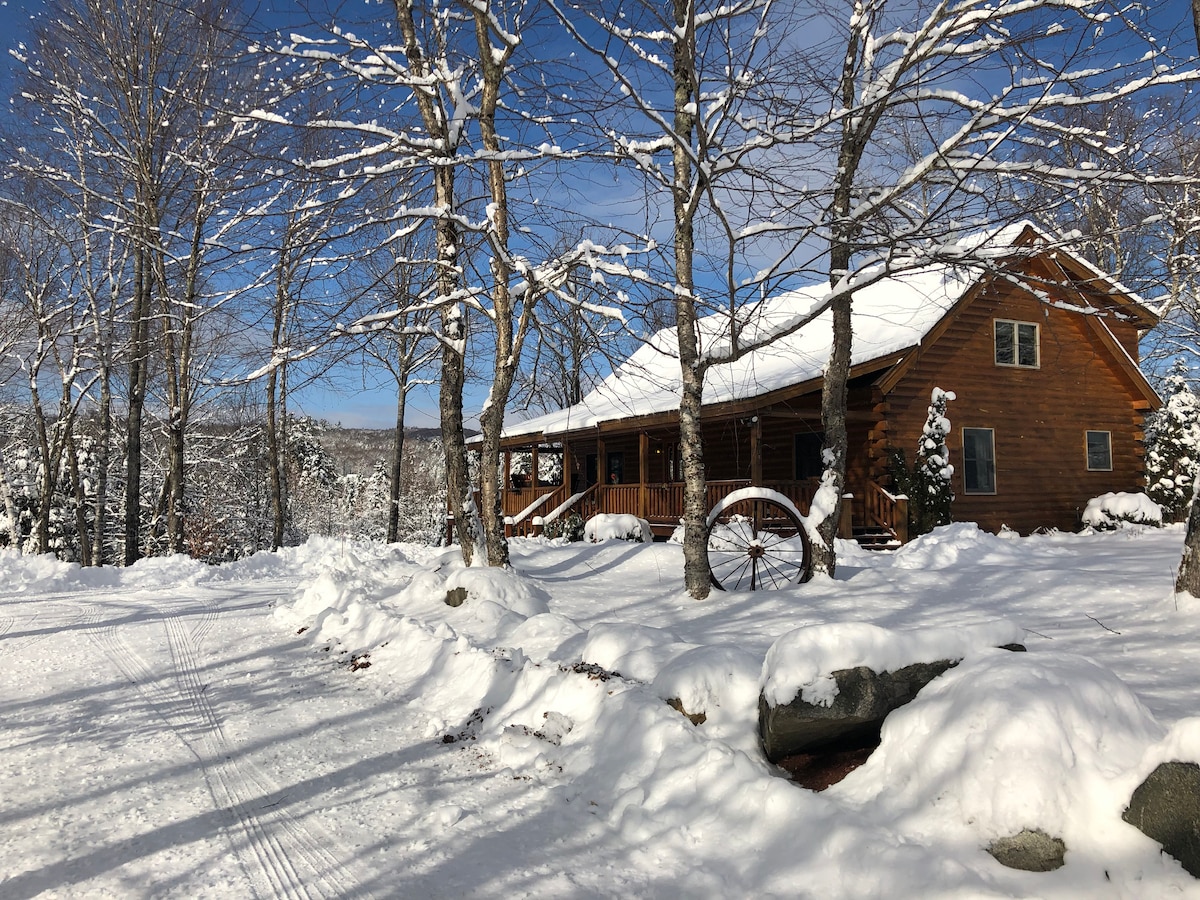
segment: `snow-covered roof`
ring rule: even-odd
[[[978,258],[1011,250],[1020,235],[1031,228],[1042,241],[1050,242],[1044,232],[1026,221],[993,232],[969,237],[942,255],[952,257],[960,252],[964,262],[929,265],[884,277],[856,290],[852,310],[852,367],[887,358],[918,345],[982,274]],[[576,405],[508,425],[503,437],[557,435],[617,420],[678,410],[681,393],[681,375],[675,331],[669,328],[655,334]],[[820,377],[828,361],[832,344],[832,315],[827,309],[804,327],[730,363],[713,364],[705,374],[704,405],[749,399]],[[828,283],[785,292],[739,311],[739,320],[746,323],[740,340],[748,345],[765,332],[784,330],[788,324],[823,306],[830,294]],[[699,320],[700,354],[710,358],[718,356],[728,341],[728,315],[712,315]]]

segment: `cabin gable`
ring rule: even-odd
[[[1105,303],[1103,316],[1081,313],[1084,299],[1054,264],[1039,256],[1021,263],[1022,274],[1050,296],[1048,303],[1012,280],[990,276],[970,291],[928,342],[914,351],[898,375],[881,380],[887,396],[890,446],[903,448],[911,461],[924,423],[933,386],[956,393],[947,413],[953,427],[947,443],[955,469],[953,515],[956,521],[975,521],[990,531],[1006,525],[1024,533],[1045,526],[1074,531],[1088,499],[1111,490],[1139,491],[1143,482],[1142,429],[1144,414],[1157,404],[1152,392],[1136,369],[1137,322]],[[1036,360],[1027,353],[1031,331],[1036,333]],[[1004,346],[1003,360],[997,361],[997,328]]]

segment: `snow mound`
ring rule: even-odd
[[[95,584],[100,576],[108,578],[110,584],[115,582],[110,570],[101,569],[85,573],[78,565],[59,561],[52,553],[26,557],[16,550],[7,549],[0,551],[0,581],[5,591],[15,593],[54,590],[86,583]]]
[[[608,540],[625,540],[646,543],[653,542],[653,532],[647,520],[629,514],[599,514],[589,519],[585,526],[584,534],[587,541],[597,543]]]
[[[181,554],[165,557],[145,558],[128,567],[82,567],[78,564],[59,561],[51,554],[24,556],[14,550],[2,550],[0,554],[0,582],[8,591],[17,592],[55,590],[84,590],[107,589],[122,586],[142,588],[164,587],[179,584],[195,584],[211,577],[214,567]]]
[[[709,645],[693,648],[677,656],[662,667],[652,684],[652,689],[659,698],[666,700],[676,699],[689,715],[705,714],[705,731],[749,753],[756,747],[756,730],[759,677],[762,666],[760,657],[734,645]]]
[[[1035,828],[1063,838],[1071,853],[1108,857],[1129,838],[1119,818],[1132,790],[1128,773],[1138,767],[1148,748],[1163,738],[1163,729],[1132,692],[1114,673],[1083,657],[1067,654],[1051,656],[988,651],[969,659],[929,684],[912,703],[892,713],[883,724],[881,744],[865,764],[828,792],[833,798],[868,807],[877,820],[954,845],[983,847],[996,838]]]
[[[580,661],[597,665],[631,679],[648,682],[654,680],[664,665],[676,656],[694,646],[680,642],[673,634],[660,628],[630,623],[601,623],[588,630]]]
[[[392,547],[381,553],[371,553],[367,548],[338,550],[336,556],[326,556],[318,575],[299,590],[293,602],[278,614],[296,622],[315,618],[314,638],[334,640],[353,651],[366,650],[387,640],[396,622],[408,616],[421,621],[443,622],[453,634],[465,634],[478,644],[511,643],[506,638],[528,620],[549,612],[548,596],[538,585],[511,569],[463,566],[457,550],[430,552],[420,564],[410,558],[405,547]],[[466,599],[459,607],[450,607],[446,602],[448,592],[458,588],[466,589]]]
[[[1108,530],[1120,528],[1127,523],[1139,525],[1149,525],[1162,526],[1162,509],[1144,493],[1110,492],[1088,501],[1081,520],[1086,525],[1099,530]]]
[[[1021,551],[1008,540],[981,530],[972,522],[963,522],[938,527],[894,551],[893,565],[898,568],[935,570],[950,568],[966,562],[987,563],[1013,562],[1020,557]]]
[[[837,687],[831,672],[863,666],[880,673],[893,671],[915,663],[962,659],[976,652],[1023,641],[1026,632],[1014,623],[1002,620],[978,625],[926,629],[907,632],[892,631],[866,622],[809,626],[796,629],[778,638],[768,651],[761,670],[761,690],[768,703],[777,706],[789,703],[798,696],[811,703],[830,704],[836,695]]]

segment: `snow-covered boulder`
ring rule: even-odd
[[[778,639],[768,652],[763,668],[759,706],[759,732],[766,757],[774,763],[796,754],[853,749],[874,745],[884,719],[894,710],[912,701],[920,690],[972,652],[1000,646],[1018,646],[1025,632],[1011,623],[1003,622],[965,628],[937,628],[914,632],[896,632],[862,622],[797,629]]]
[[[1159,764],[1134,792],[1122,818],[1162,845],[1164,851],[1177,860],[1194,877],[1200,878],[1200,766],[1193,762],[1173,761]]]
[[[1082,515],[1083,524],[1097,530],[1116,530],[1127,524],[1162,526],[1162,509],[1144,493],[1109,492],[1089,501]]]

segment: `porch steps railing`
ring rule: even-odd
[[[856,537],[866,548],[881,548],[906,543],[908,539],[908,498],[904,495],[894,495],[875,482],[870,482],[867,486],[865,498],[865,527],[856,530]]]

